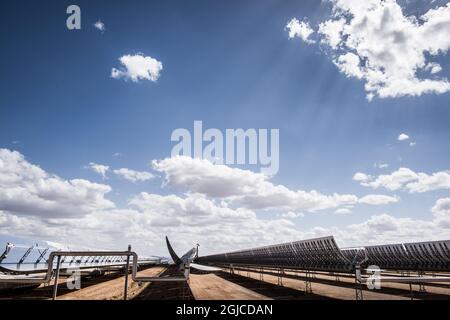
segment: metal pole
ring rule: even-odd
[[[129,269],[130,257],[128,254],[127,259],[125,271],[125,279],[124,296],[124,300],[127,300],[128,284],[128,277]],[[129,245],[128,248],[128,252],[131,252],[131,245]]]
[[[59,277],[60,267],[61,257],[59,254],[57,257],[57,265],[55,277],[55,280],[53,288],[53,295],[52,299],[55,300],[56,300],[57,294],[58,285]]]
[[[410,294],[411,300],[414,300],[413,292],[412,288],[412,284],[410,281],[409,286],[410,290]]]
[[[199,256],[199,246],[200,246],[198,242],[196,245],[197,247],[196,258],[200,257]]]

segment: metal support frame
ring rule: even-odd
[[[428,292],[426,290],[425,284],[422,282],[420,282],[419,285],[419,291],[420,293],[424,293]],[[425,272],[423,271],[418,271],[418,275],[419,277],[423,277],[425,276]]]
[[[283,268],[278,268],[277,279],[277,283],[279,286],[283,286],[283,276],[284,272]]]
[[[55,276],[53,290],[52,300],[56,300],[58,287],[59,277],[60,270],[61,256],[58,256],[57,259],[56,273]]]
[[[0,282],[9,283],[49,284],[54,277],[54,282],[52,298],[55,300],[57,296],[58,284],[62,257],[87,257],[91,256],[112,257],[127,257],[128,264],[127,273],[129,269],[130,258],[132,258],[132,280],[136,282],[187,282],[189,275],[189,268],[187,268],[187,272],[185,272],[184,276],[176,277],[153,277],[137,276],[138,263],[138,255],[130,249],[129,251],[55,251],[50,253],[47,265],[48,265],[44,278],[29,277],[17,278],[19,277],[6,278],[2,278]],[[56,258],[56,271],[54,264],[55,256]],[[128,293],[124,291],[124,297]]]
[[[359,264],[355,266],[355,298],[358,302],[358,300],[363,300],[363,294],[361,278],[361,268]]]
[[[410,292],[410,296],[411,300],[414,300],[414,295],[412,287],[412,283],[410,281],[409,286]]]
[[[35,246],[30,246],[32,247],[29,247],[25,253],[21,258],[18,263],[18,264],[22,264],[27,257],[30,253],[34,247]]]
[[[41,253],[40,251],[40,256],[38,258],[35,263],[37,264],[42,260],[49,249],[50,248],[45,248]]]
[[[340,282],[340,274],[338,273],[333,272],[334,277],[335,275],[335,280],[336,282]]]
[[[311,280],[311,272],[307,270],[305,272],[305,294],[309,294],[312,293],[312,284],[310,278]]]
[[[0,259],[0,263],[6,258],[13,247],[14,246],[13,244],[8,242],[6,245],[5,251],[1,254]]]
[[[189,283],[190,271],[190,267],[189,263],[185,263],[187,264],[184,264],[184,275],[186,279],[186,280],[182,285],[182,300],[188,300],[189,298]]]
[[[128,280],[129,270],[130,256],[128,255],[127,257],[125,271],[124,291],[124,295],[123,299],[126,300],[127,300],[128,292]],[[131,245],[128,245],[128,252],[131,252]]]

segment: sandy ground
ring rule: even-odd
[[[450,282],[437,282],[433,283],[425,283],[426,291],[432,298],[437,298],[450,299]],[[345,274],[338,274],[338,281],[336,280],[336,276],[325,273],[316,273],[315,276],[317,280],[332,284],[336,282],[336,285],[354,285],[354,279],[353,275]],[[400,294],[410,293],[410,288],[408,283],[383,282],[380,286],[387,291],[397,292]],[[303,279],[305,274],[304,272],[294,271],[285,271],[285,275]],[[418,297],[423,294],[419,292],[419,284],[413,284],[412,286],[413,296]],[[397,273],[387,273],[382,276],[401,276]],[[259,272],[259,269],[249,268],[251,270]],[[273,270],[264,269],[268,272],[277,272]],[[241,271],[240,274],[246,274],[246,271]]]
[[[279,285],[276,270],[264,269],[262,279],[260,269],[248,268],[235,268],[235,274],[230,274],[228,268],[223,268],[223,272],[212,273],[206,274],[202,272],[192,271],[190,278],[189,285],[185,282],[160,282],[137,284],[129,276],[128,299],[145,300],[166,300],[181,299],[214,300],[218,299],[229,300],[259,300],[270,299],[303,300],[335,299],[346,300],[355,300],[355,287],[353,275],[341,274],[338,279],[329,273],[316,273],[311,280],[313,293],[305,294],[305,273],[291,270],[286,270],[283,279],[283,285]],[[65,284],[66,278],[63,274],[59,280],[58,295],[57,299],[66,300],[123,300],[124,278],[123,274],[115,272],[109,272],[102,276],[83,277],[80,290],[69,290]],[[363,285],[364,300],[411,300],[409,284],[397,283],[382,283],[382,290],[369,290]],[[42,300],[51,299],[53,288],[52,284],[44,284],[33,290],[18,290],[6,292],[0,292],[0,300],[8,299]],[[433,283],[426,285],[426,293],[418,292],[418,285],[413,285],[414,298],[421,300],[450,299],[450,283]],[[175,267],[154,267],[137,272],[140,276],[179,276],[179,270]]]
[[[314,294],[317,295],[334,299],[355,300],[354,278],[341,276],[338,282],[334,276],[323,274],[319,274],[312,280],[312,289]],[[410,299],[409,284],[389,283],[383,283],[382,290],[369,290],[365,287],[363,287],[364,300],[406,300]],[[418,293],[418,285],[413,285],[414,299],[450,299],[450,289],[448,284],[433,284],[426,286],[427,293]],[[287,272],[287,274],[283,279],[283,285],[286,287],[304,291],[305,287],[304,274],[292,272]],[[277,284],[278,279],[274,271],[264,270],[263,282],[267,282]],[[240,270],[236,272],[243,277],[249,277],[259,281],[260,277],[259,273],[252,270],[248,272],[244,270]]]
[[[343,287],[336,285],[331,285],[317,282],[313,282],[312,287],[313,293],[316,295],[333,299],[348,300],[355,300],[355,289],[350,287]],[[364,300],[409,300],[409,297],[378,293],[379,292],[364,291]],[[287,278],[283,278],[283,286],[289,288],[305,292],[305,281],[297,279]],[[278,279],[276,275],[264,274],[263,282],[267,282],[273,284],[278,284]],[[237,274],[243,277],[249,276],[254,279],[259,279],[259,273],[251,271],[241,271]]]
[[[270,298],[245,288],[232,282],[228,281],[213,274],[207,274],[201,275],[191,274],[189,284],[192,294],[196,300],[268,300]]]
[[[74,291],[58,296],[57,300],[119,300],[123,299],[125,277],[123,276],[112,280],[106,281],[80,289],[81,290]],[[145,289],[150,283],[144,283],[140,285],[136,282],[132,281],[131,276],[129,274],[128,289],[128,299],[131,299]],[[138,272],[138,276],[157,276],[162,273],[165,269],[164,267],[154,267]]]
[[[179,281],[161,282],[157,281],[151,283],[143,290],[138,294],[134,296],[133,300],[193,300],[194,298],[188,285],[186,281]],[[161,277],[181,277],[182,275],[179,270],[177,266],[168,266],[164,272],[159,275]]]

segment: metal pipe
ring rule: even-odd
[[[125,279],[124,296],[124,300],[127,300],[128,284],[129,265],[130,260],[130,256],[128,254],[127,258],[125,270]],[[128,252],[131,252],[131,245],[128,245]]]
[[[56,300],[59,277],[60,267],[61,256],[58,256],[57,259],[57,266],[56,270],[55,279],[53,290],[53,300]]]

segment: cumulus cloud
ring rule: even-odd
[[[88,168],[97,173],[101,175],[103,179],[107,179],[107,173],[109,170],[109,166],[95,163],[94,162],[90,162]]]
[[[121,168],[113,171],[115,174],[123,178],[132,182],[140,182],[147,181],[155,177],[152,173],[144,171],[137,171],[126,168]]]
[[[450,231],[450,223],[446,225],[436,217],[428,220],[408,218],[399,218],[389,214],[385,213],[383,214],[371,216],[368,220],[358,223],[352,224],[342,228],[333,228],[335,235],[343,244],[351,246],[376,244],[381,244],[394,243],[448,239],[448,235]]]
[[[398,138],[398,141],[404,141],[410,139],[410,138],[407,134],[403,133],[402,133],[398,136],[397,140]]]
[[[362,182],[369,181],[367,180],[371,179],[370,175],[365,174],[365,173],[358,172],[354,174],[353,179],[355,181]]]
[[[351,209],[347,208],[340,208],[336,210],[335,213],[338,214],[343,215],[350,214],[352,212]]]
[[[104,196],[112,190],[108,185],[93,183],[87,180],[79,179],[65,180],[46,172],[37,166],[30,163],[19,152],[6,149],[0,149],[0,210],[20,215],[24,215],[46,217],[77,217],[85,215],[93,211],[113,208],[115,205]]]
[[[376,162],[375,164],[374,162],[374,167],[375,167],[379,169],[384,169],[389,167],[389,164],[380,162]]]
[[[102,34],[105,30],[105,24],[100,20],[99,20],[93,24],[94,28],[95,28],[102,32]]]
[[[308,43],[314,43],[314,41],[310,39],[310,37],[314,32],[310,26],[308,22],[300,22],[298,19],[294,18],[288,22],[285,28],[287,31],[288,29],[288,35],[290,39],[297,37],[301,38],[304,41]]]
[[[353,180],[360,182],[360,184],[367,187],[371,187],[375,189],[380,188],[384,188],[392,191],[399,190],[404,190],[413,193],[420,193],[430,191],[446,189],[450,189],[450,173],[447,171],[442,171],[434,173],[430,175],[422,172],[417,173],[408,168],[401,168],[387,175],[380,175],[377,177],[368,176],[363,173],[356,173]],[[356,175],[359,179],[355,179]]]
[[[439,225],[450,229],[450,198],[441,198],[443,199],[438,199],[432,209],[435,219]]]
[[[304,214],[300,212],[295,213],[297,212],[288,211],[290,212],[283,213],[282,212],[281,217],[288,219],[304,218]]]
[[[214,248],[223,250],[230,246],[237,247],[297,239],[303,237],[293,223],[285,218],[259,219],[254,211],[244,208],[231,208],[223,201],[208,198],[204,195],[192,193],[183,196],[150,194],[144,192],[131,197],[127,207],[118,210],[112,202],[104,197],[112,189],[108,186],[80,179],[66,180],[46,172],[37,166],[26,161],[23,155],[18,152],[0,148],[0,234],[20,236],[57,242],[95,249],[120,249],[129,243],[133,244],[133,249],[148,254],[166,255],[163,237],[168,234],[175,245],[181,245],[181,250],[188,250],[186,240],[208,244]]]
[[[141,80],[146,80],[156,82],[160,76],[163,67],[163,63],[149,56],[145,56],[140,53],[135,55],[125,55],[119,58],[119,60],[122,65],[121,69],[112,68],[111,73],[111,77],[115,79],[123,78],[134,82],[138,82]]]
[[[371,100],[376,95],[382,98],[408,96],[418,96],[428,93],[441,94],[450,91],[450,84],[447,78],[436,76],[443,69],[440,65],[432,60],[435,56],[447,54],[450,44],[448,34],[450,27],[450,3],[444,6],[432,8],[420,17],[405,15],[403,8],[394,0],[370,0],[366,1],[350,0],[331,0],[333,8],[331,18],[319,24],[318,31],[321,43],[326,45],[330,48],[332,59],[340,71],[349,77],[353,77],[364,81],[368,99]],[[311,28],[295,18],[292,21],[292,28],[288,28],[290,38],[297,36],[308,42],[311,32],[304,32]]]
[[[300,231],[292,220],[304,216],[299,210],[278,210],[278,216],[270,215],[259,217],[260,213],[249,206],[237,205],[232,201],[237,193],[229,185],[236,187],[247,196],[251,191],[261,195],[261,188],[267,192],[277,191],[278,187],[259,174],[236,169],[210,166],[197,159],[180,159],[156,161],[153,165],[166,175],[166,186],[187,188],[188,193],[180,195],[170,194],[164,195],[142,192],[131,197],[125,208],[118,208],[104,196],[112,189],[108,186],[92,183],[82,179],[65,180],[49,173],[30,163],[18,152],[0,148],[0,234],[21,236],[98,249],[124,249],[129,242],[139,253],[165,255],[164,236],[169,235],[177,251],[187,250],[197,242],[202,244],[204,254],[225,250],[236,249],[316,237],[333,234],[341,245],[351,245],[421,240],[443,239],[449,234],[448,211],[450,200],[446,198],[438,200],[432,209],[433,215],[429,220],[399,218],[386,214],[372,216],[368,220],[342,227],[316,227]],[[352,203],[379,202],[394,202],[389,197],[381,198],[375,194],[360,198],[351,197]],[[347,204],[334,209],[341,214],[348,213],[352,205]],[[286,188],[288,194],[298,198],[297,192]],[[214,183],[214,179],[225,186],[222,190]],[[206,190],[205,182],[210,187],[213,197]],[[250,181],[260,185],[252,187]],[[269,206],[274,206],[269,196]]]
[[[276,185],[269,181],[269,177],[263,174],[211,163],[208,160],[179,156],[153,162],[153,169],[165,175],[165,184],[174,187],[186,189],[190,192],[200,193],[213,198],[224,199],[231,205],[256,210],[274,210],[299,212],[304,211],[314,212],[320,210],[331,209],[347,205],[357,204],[359,200],[357,196],[350,194],[339,194],[325,195],[317,191],[292,190],[282,185]]]
[[[373,205],[383,205],[391,203],[395,203],[399,201],[401,199],[400,198],[396,196],[378,195],[366,195],[358,200],[359,203]]]
[[[238,223],[239,221],[256,218],[255,213],[249,210],[240,208],[236,209],[232,209],[225,206],[200,194],[187,194],[184,198],[174,195],[169,195],[165,196],[147,193],[143,192],[136,196],[130,200],[130,205],[136,208],[141,212],[147,212],[153,221],[152,225],[162,226],[193,225],[204,225],[218,223],[224,223],[228,222],[234,224]]]
[[[348,76],[351,77],[355,77],[361,80],[364,76],[364,74],[360,68],[360,65],[361,61],[359,56],[353,53],[349,52],[344,54],[343,54],[336,58],[334,62],[337,67],[344,73]]]
[[[319,24],[319,28],[318,33],[322,35],[321,43],[328,44],[332,48],[336,50],[342,41],[342,34],[346,20],[342,18],[340,19],[332,20],[328,20]]]

